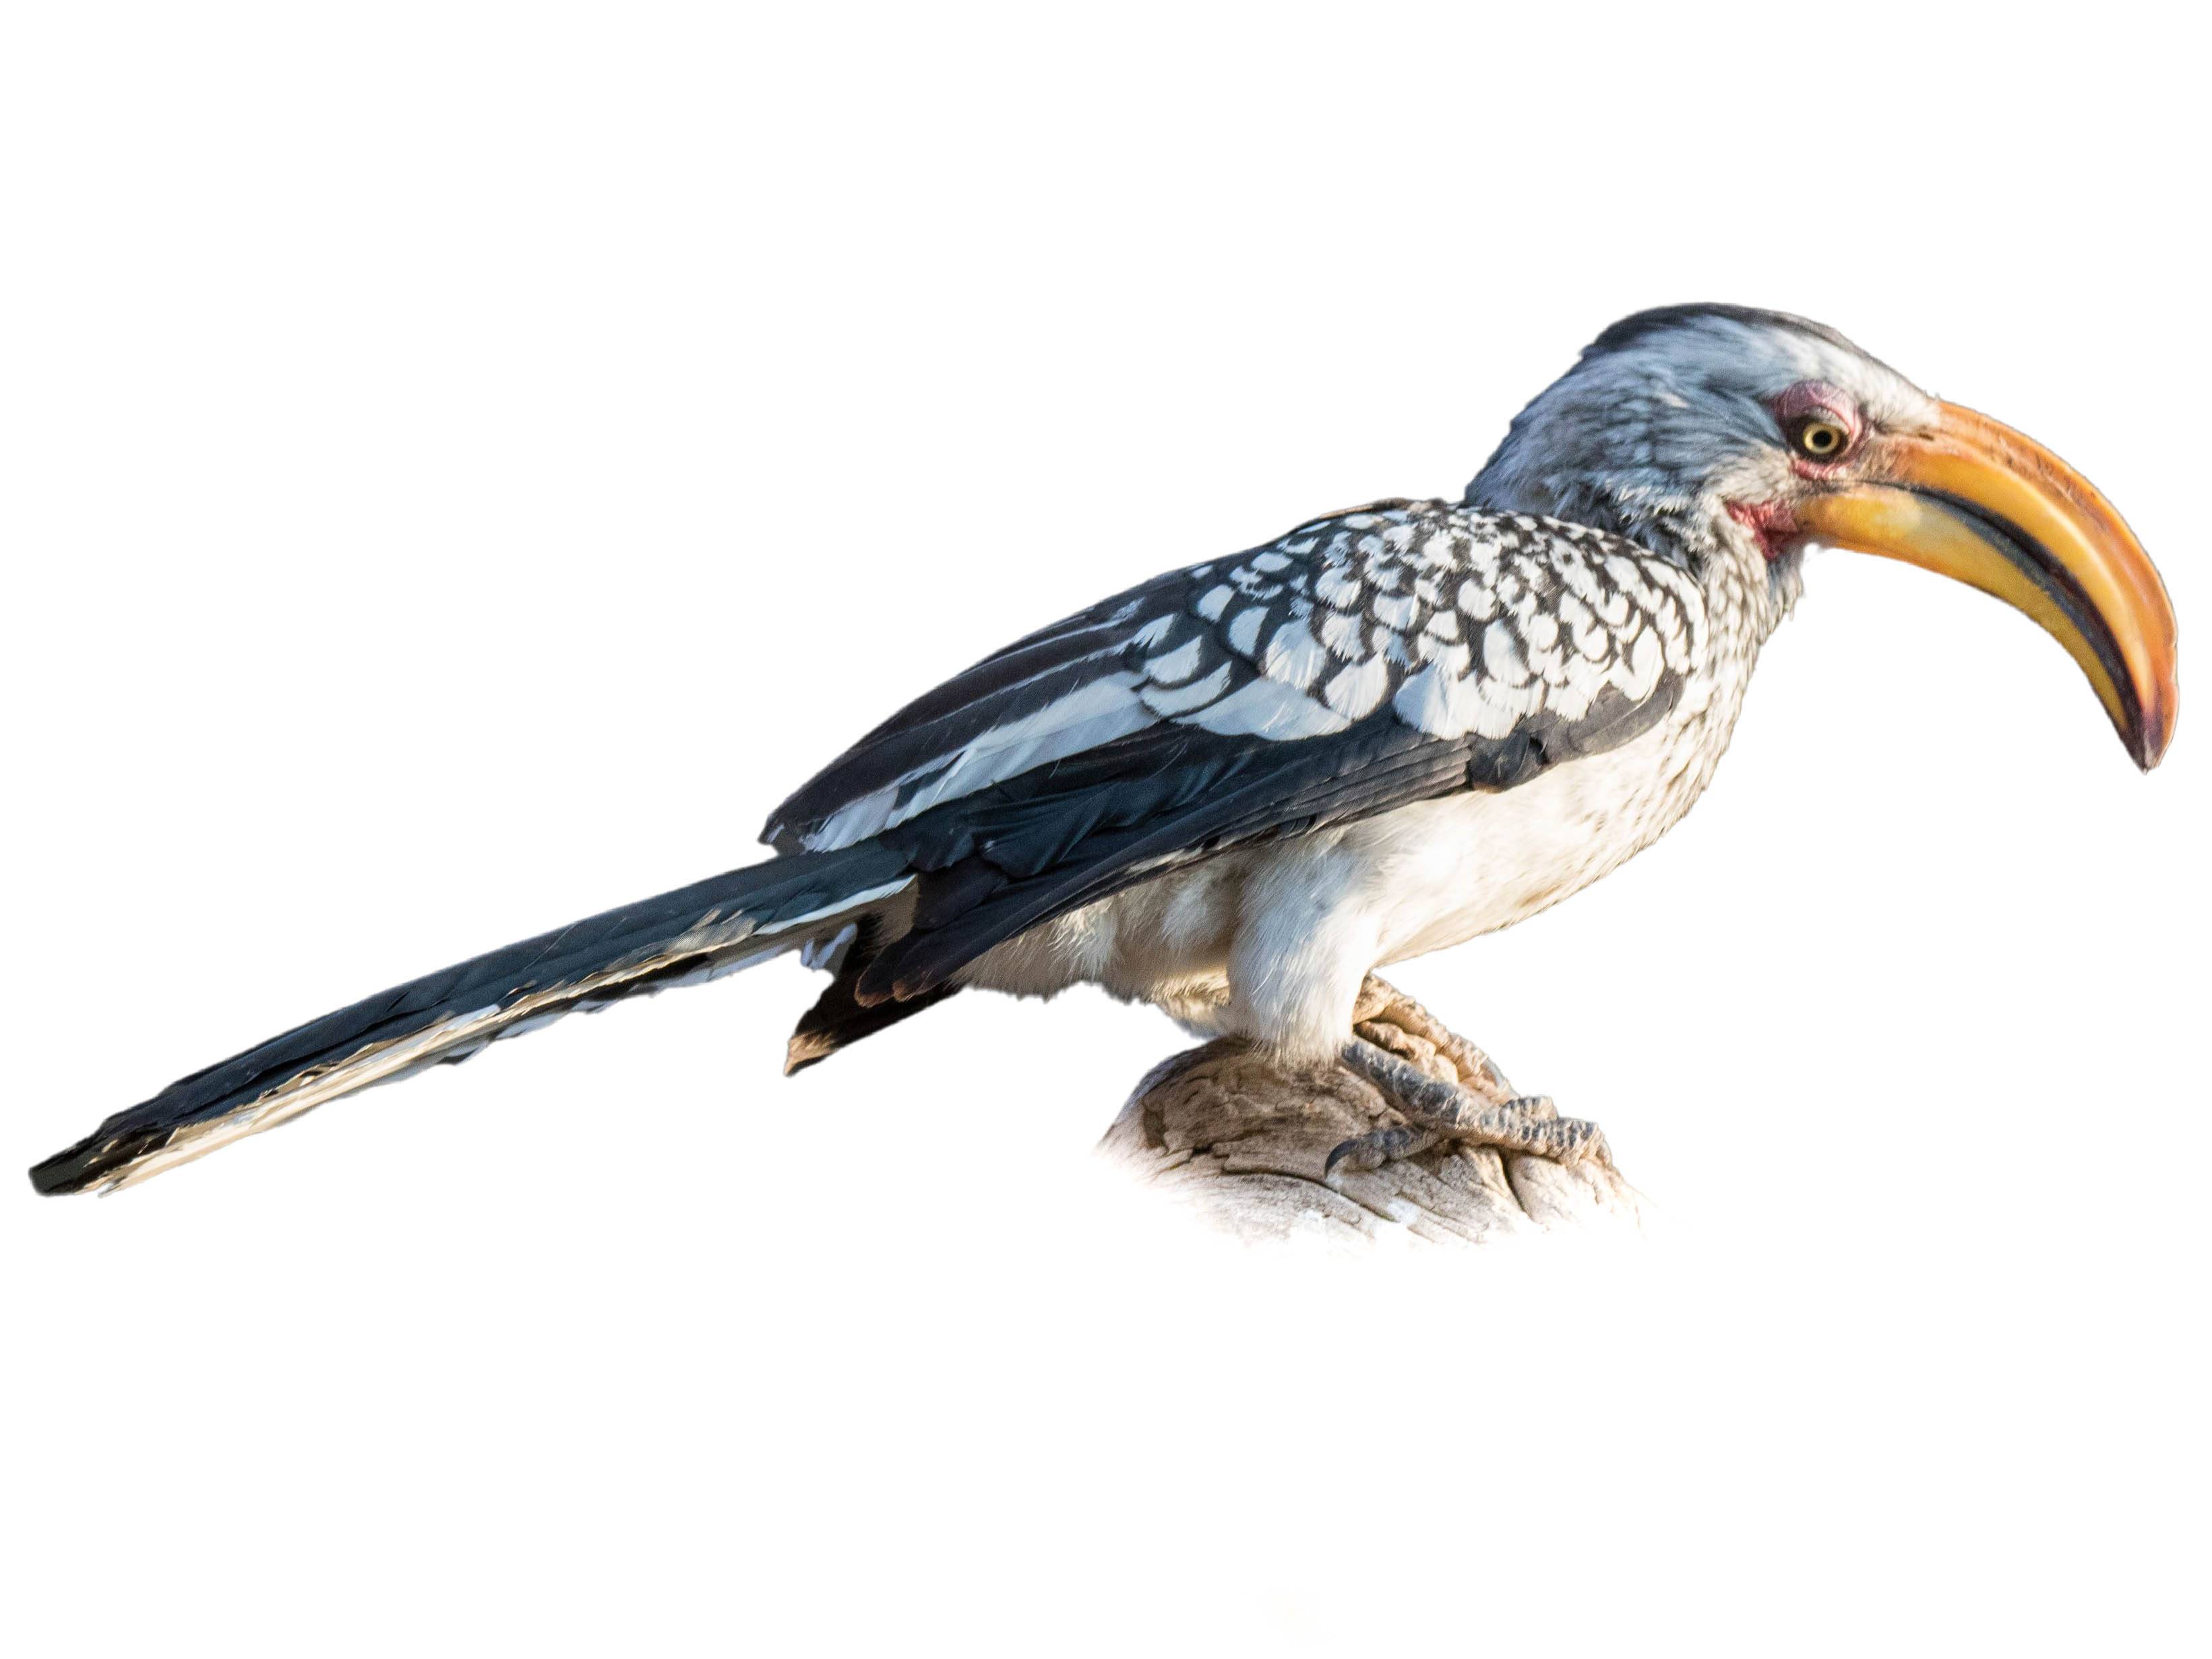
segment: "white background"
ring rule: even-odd
[[[1022,631],[1133,581],[1374,495],[1457,493],[1519,406],[1616,315],[1688,298],[1781,306],[1830,321],[1929,387],[2033,432],[2101,483],[2160,560],[2192,643],[2207,613],[2200,64],[2112,5],[2057,27],[1934,7],[1244,10],[76,4],[15,10],[0,53],[9,885],[6,1151],[24,1166],[176,1076],[385,982],[739,861],[779,797],[896,703]],[[1530,1085],[1600,1120],[1676,1239],[1650,1264],[1328,1265],[1194,1239],[1086,1157],[1131,1083],[1180,1039],[1159,1016],[1079,993],[1044,1008],[970,995],[787,1084],[781,1041],[817,983],[792,963],[583,1022],[335,1109],[109,1201],[3,1189],[7,1624],[24,1654],[1037,1650],[1382,1645],[1615,1650],[1626,1632],[1714,1651],[2181,1650],[2204,1554],[2205,740],[2193,715],[2160,773],[2138,777],[2064,654],[2020,617],[1914,570],[1832,555],[1766,657],[1729,758],[1683,828],[1576,902],[1400,975]]]

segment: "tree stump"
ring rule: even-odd
[[[1322,1173],[1331,1149],[1390,1120],[1382,1095],[1346,1069],[1290,1073],[1239,1042],[1218,1040],[1168,1059],[1145,1078],[1100,1144],[1100,1151],[1223,1231],[1251,1243],[1304,1237],[1367,1246],[1395,1243],[1462,1246],[1565,1232],[1626,1241],[1643,1236],[1650,1206],[1607,1161],[1589,1160],[1571,1165],[1490,1147],[1445,1144],[1368,1172]]]

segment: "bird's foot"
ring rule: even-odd
[[[1602,1133],[1594,1122],[1561,1117],[1548,1097],[1518,1096],[1486,1054],[1446,1029],[1421,1006],[1379,980],[1370,977],[1355,1009],[1354,1037],[1341,1051],[1343,1064],[1377,1088],[1406,1123],[1382,1127],[1340,1143],[1328,1154],[1324,1172],[1370,1170],[1448,1141],[1492,1146],[1573,1164],[1593,1160],[1610,1166],[1610,1153]]]
[[[1504,1106],[1522,1098],[1487,1054],[1452,1031],[1424,1006],[1372,974],[1364,980],[1352,1014],[1354,1036],[1406,1060],[1437,1080],[1456,1083],[1494,1105]]]
[[[1592,1121],[1560,1116],[1547,1097],[1522,1097],[1495,1103],[1462,1085],[1432,1077],[1398,1055],[1363,1039],[1353,1039],[1341,1052],[1346,1066],[1376,1086],[1406,1123],[1380,1128],[1338,1144],[1326,1159],[1324,1173],[1369,1171],[1397,1159],[1411,1157],[1447,1140],[1543,1156],[1565,1165],[1593,1161],[1610,1166],[1612,1159],[1601,1130]]]

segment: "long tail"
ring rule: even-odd
[[[106,1121],[87,1139],[33,1166],[30,1177],[39,1192],[52,1194],[128,1186],[348,1093],[473,1054],[489,1042],[638,994],[710,980],[791,950],[835,938],[846,925],[899,903],[910,878],[898,854],[867,843],[838,851],[784,856],[592,917],[413,981],[306,1024],[175,1084]]]

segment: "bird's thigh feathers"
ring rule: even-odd
[[[1226,1031],[1265,1044],[1291,1060],[1324,1062],[1334,1057],[1344,1041],[1361,983],[1381,954],[1387,895],[1364,849],[1375,838],[1351,829],[1313,836],[1271,849],[1247,878],[1229,963],[1229,999],[1223,1020]]]
[[[961,983],[1015,995],[1048,997],[1076,983],[1093,983],[1122,1000],[1152,1002],[1180,1018],[1194,1018],[1208,1029],[1219,1029],[1211,1012],[1226,999],[1229,955],[1243,905],[1243,891],[1249,872],[1261,854],[1231,853],[1143,883],[1048,921],[986,952],[959,976]]]
[[[1074,983],[1094,983],[1122,1000],[1151,1003],[1197,1033],[1243,1036],[1298,1060],[1326,1061],[1341,1044],[1361,983],[1387,948],[1383,930],[1394,912],[1387,886],[1392,866],[1374,860],[1374,849],[1392,838],[1363,824],[1236,853],[1155,878],[1045,923],[988,952],[961,976],[964,984],[1018,995],[1050,996]]]
[[[1359,985],[1376,959],[1379,941],[1358,836],[1340,830],[1225,855],[1149,881],[1045,923],[989,951],[961,977],[963,983],[1018,995],[1049,996],[1074,983],[1092,982],[1122,1000],[1151,1003],[1195,1031],[1244,1036],[1301,1060],[1326,1060],[1340,1043]]]

